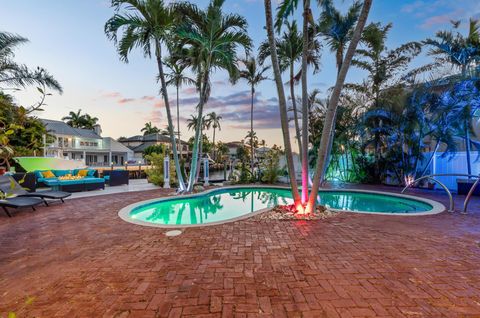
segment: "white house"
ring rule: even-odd
[[[102,133],[100,125],[95,125],[94,130],[74,128],[61,121],[45,119],[41,119],[49,134],[55,138],[54,142],[46,145],[44,155],[48,157],[58,157],[68,159],[80,160],[84,161],[86,165],[97,166],[108,166],[112,163],[116,165],[123,165],[129,160],[133,158],[133,151],[110,137],[102,137],[101,134]]]

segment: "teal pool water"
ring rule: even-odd
[[[228,188],[213,191],[203,195],[186,198],[181,197],[145,203],[135,207],[128,213],[128,218],[149,223],[165,225],[195,225],[219,222],[243,216],[262,209],[293,203],[289,189],[267,188]],[[349,191],[335,191],[321,191],[319,195],[319,203],[333,209],[360,212],[403,214],[425,212],[432,210],[432,205],[418,200],[377,193],[368,193]]]

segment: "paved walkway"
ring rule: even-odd
[[[0,317],[5,317],[8,310],[15,310],[19,317],[313,317],[480,317],[480,200],[476,197],[471,206],[473,213],[467,216],[443,213],[439,215],[418,217],[366,215],[346,213],[332,219],[308,222],[296,221],[261,221],[249,219],[217,226],[187,229],[181,236],[167,238],[162,229],[142,227],[124,222],[117,217],[117,211],[129,203],[169,194],[165,189],[74,199],[35,212],[21,211],[9,219],[0,215]],[[446,203],[444,195],[423,195]],[[26,296],[36,297],[31,305],[24,305]]]

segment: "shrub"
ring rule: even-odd
[[[146,170],[147,177],[150,182],[158,186],[163,186],[164,182],[164,173],[163,169],[165,154],[153,153],[144,157],[149,161],[152,166]],[[175,165],[173,164],[173,160],[170,160],[170,183],[172,184],[176,183]]]
[[[280,152],[274,149],[270,149],[265,155],[265,157],[260,164],[261,170],[262,175],[261,180],[266,183],[271,184],[275,183],[278,179],[282,172],[279,166]]]

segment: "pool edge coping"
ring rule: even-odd
[[[130,218],[129,214],[134,208],[151,203],[175,199],[176,195],[135,202],[126,206],[119,210],[118,215],[123,221],[137,225],[167,229],[182,228],[192,228],[218,225],[243,220],[265,212],[273,208],[264,208],[244,215],[221,221],[201,224],[168,225],[164,224],[158,224]],[[339,192],[337,191],[378,194],[414,200],[431,205],[432,209],[429,211],[407,214],[409,213],[393,213],[379,212],[355,211],[328,208],[333,212],[354,213],[360,214],[375,215],[402,216],[422,216],[439,214],[446,211],[446,207],[441,203],[433,200],[415,196],[390,192],[354,189],[319,189],[319,192]],[[190,198],[208,195],[209,193],[225,189],[260,188],[283,189],[291,189],[286,186],[245,185],[236,185],[209,189],[201,192],[192,194],[179,196],[183,198]]]

